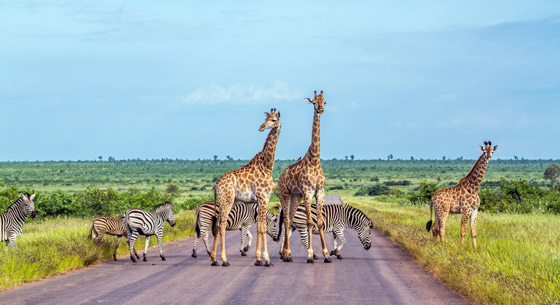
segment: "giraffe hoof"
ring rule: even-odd
[[[307,263],[314,263],[314,260],[312,259],[307,259]]]
[[[332,260],[329,258],[325,258],[324,263],[332,263]]]
[[[267,267],[271,267],[274,265],[270,262],[265,262],[265,265],[263,266]]]
[[[259,260],[258,260],[255,262],[255,266],[263,266],[262,262]]]
[[[242,257],[243,256],[247,256],[248,255],[244,252],[241,252]]]
[[[344,258],[340,255],[336,255],[337,259],[343,260],[342,259]]]
[[[223,262],[222,265],[223,267],[227,267],[230,266],[229,262],[225,261],[227,262]]]
[[[285,262],[293,262],[292,258],[291,257],[287,257],[282,260]]]
[[[218,266],[218,265],[217,261],[215,261],[211,263],[211,266]]]

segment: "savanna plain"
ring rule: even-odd
[[[426,222],[430,219],[429,198],[438,188],[452,186],[469,172],[476,160],[322,160],[327,194],[341,194],[343,201],[364,211],[377,227],[407,250],[416,261],[440,280],[475,303],[492,304],[560,304],[560,194],[554,171],[547,170],[560,162],[556,160],[490,160],[480,192],[481,205],[477,223],[477,250],[473,249],[468,232],[464,246],[460,244],[460,215],[451,215],[447,222],[445,244],[434,242],[431,233],[426,232]],[[165,226],[164,243],[194,235],[195,209],[201,203],[213,199],[213,185],[224,172],[244,166],[247,160],[173,160],[169,159],[147,160],[111,160],[105,161],[0,162],[0,214],[24,192],[36,193],[35,206],[38,216],[34,219],[27,219],[15,250],[6,250],[0,257],[0,291],[28,282],[111,259],[115,238],[108,236],[98,245],[88,238],[91,221],[97,215],[121,216],[130,207],[150,208],[167,200],[175,203],[177,227]],[[275,179],[294,160],[278,160],[272,173]],[[272,212],[280,201],[274,193],[268,207]],[[122,242],[117,254],[128,254],[126,243]],[[190,249],[185,249],[185,255],[190,255]]]

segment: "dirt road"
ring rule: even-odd
[[[468,304],[463,298],[442,285],[422,269],[401,249],[379,231],[375,229],[372,235],[372,248],[368,251],[364,250],[354,230],[346,230],[347,243],[341,252],[343,260],[334,259],[332,264],[324,264],[321,259],[312,264],[306,264],[306,253],[299,240],[299,234],[295,233],[292,239],[294,263],[283,263],[278,256],[279,244],[272,242],[270,238],[268,243],[274,268],[254,267],[254,247],[247,257],[241,257],[238,249],[240,232],[227,232],[228,257],[231,267],[212,267],[201,242],[199,249],[199,255],[197,259],[190,257],[194,238],[189,238],[163,246],[167,261],[161,261],[156,248],[148,249],[149,261],[133,264],[128,257],[122,257],[116,262],[107,262],[62,276],[40,281],[0,293],[0,304],[213,304],[411,304]],[[316,253],[320,254],[320,242],[317,235],[313,242]],[[332,234],[327,234],[328,249],[332,249]]]

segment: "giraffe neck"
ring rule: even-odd
[[[275,158],[275,154],[277,143],[281,129],[281,123],[278,127],[272,128],[266,140],[262,150],[261,155],[262,164],[263,168],[271,172],[272,172],[274,166]]]
[[[312,140],[308,150],[304,158],[307,161],[312,164],[320,164],[320,114],[315,112],[314,115],[312,133]]]
[[[483,153],[476,162],[475,164],[469,173],[466,177],[462,179],[466,183],[470,185],[472,187],[473,187],[477,192],[480,187],[488,164],[488,159],[487,159],[485,154]]]

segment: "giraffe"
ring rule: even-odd
[[[484,142],[485,147],[480,146],[482,153],[467,176],[461,179],[457,185],[452,187],[437,190],[431,198],[430,211],[430,220],[426,226],[428,233],[431,227],[435,242],[438,235],[443,244],[445,237],[445,224],[449,213],[456,214],[461,213],[461,245],[464,245],[464,238],[466,234],[467,224],[470,218],[471,235],[473,247],[476,250],[476,222],[478,209],[480,205],[480,199],[478,194],[488,163],[491,159],[493,152],[497,150],[497,145],[493,147],[491,141]],[[432,228],[432,209],[435,213],[435,222]]]
[[[280,113],[275,109],[271,109],[271,113],[265,112],[266,118],[264,122],[259,128],[261,132],[267,129],[271,129],[261,152],[257,153],[249,163],[238,169],[227,172],[216,182],[214,191],[215,201],[219,207],[219,212],[216,227],[216,233],[210,257],[212,262],[212,266],[217,266],[216,256],[218,240],[221,240],[221,252],[222,266],[230,266],[226,256],[225,239],[225,234],[227,218],[235,201],[240,201],[246,203],[257,203],[258,207],[256,257],[255,265],[262,266],[261,257],[261,243],[262,245],[262,255],[265,261],[264,265],[268,267],[272,265],[269,258],[266,240],[266,210],[270,196],[276,187],[272,177],[272,172],[275,160],[275,151],[281,128]]]
[[[314,226],[311,213],[311,203],[314,196],[316,200],[318,212],[317,226],[320,235],[325,264],[331,262],[325,241],[323,226],[322,210],[325,194],[325,179],[321,165],[320,154],[320,116],[324,111],[325,102],[322,91],[318,96],[315,90],[313,100],[306,98],[306,101],[314,105],[314,113],[312,135],[312,140],[308,150],[303,159],[287,167],[281,174],[278,181],[278,192],[282,208],[282,213],[279,223],[279,231],[278,236],[280,236],[282,228],[282,222],[285,223],[286,234],[288,234],[294,216],[298,206],[302,199],[305,203],[307,220],[308,238],[307,263],[314,263],[314,256],[311,241],[312,231]],[[281,255],[284,261],[288,262],[292,261],[289,239],[287,239],[281,251]]]

